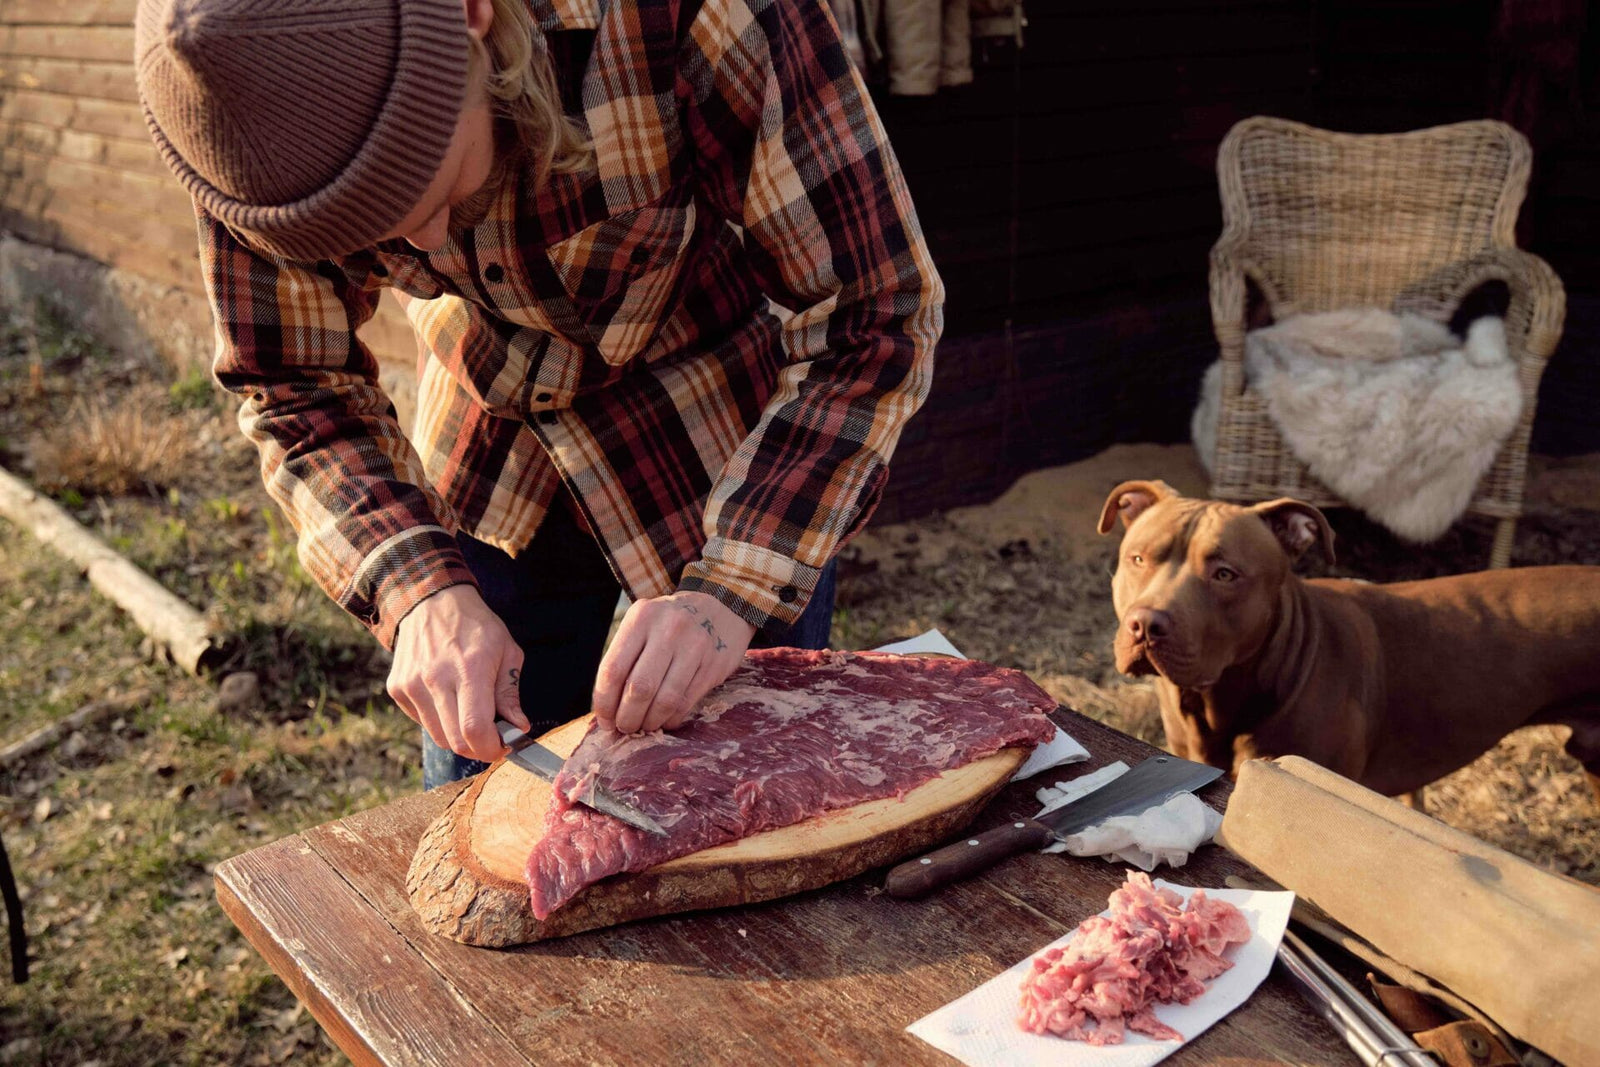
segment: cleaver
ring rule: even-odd
[[[1057,840],[1113,816],[1142,813],[1182,792],[1194,792],[1222,775],[1222,769],[1167,755],[1149,757],[1118,778],[1072,802],[1036,818],[1007,823],[892,868],[886,881],[886,892],[895,897],[914,898],[971,875],[1019,852],[1041,849]]]
[[[566,762],[562,757],[534,740],[509,722],[497,720],[494,725],[503,742],[511,750],[506,758],[510,763],[553,784]],[[637,807],[627,803],[596,782],[589,784],[584,796],[574,801],[616,818],[630,825],[654,834],[665,836],[667,832],[647,814]]]

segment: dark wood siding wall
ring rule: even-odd
[[[1206,254],[1221,225],[1213,165],[1216,145],[1233,121],[1263,112],[1353,131],[1399,130],[1507,111],[1507,99],[1536,146],[1535,186],[1524,214],[1522,244],[1548,257],[1566,281],[1572,305],[1566,338],[1546,377],[1534,447],[1555,453],[1600,449],[1600,21],[1586,0],[1515,0],[1551,28],[1508,41],[1499,23],[1500,0],[1380,0],[1220,2],[1194,0],[1031,0],[1025,47],[988,46],[973,85],[922,99],[880,97],[879,102],[949,290],[947,329],[930,402],[904,434],[880,520],[991,498],[1027,470],[1080,458],[1118,441],[1183,440],[1199,377],[1214,355],[1206,296]],[[25,238],[107,262],[198,295],[191,209],[148,141],[134,93],[131,61],[133,0],[0,0],[0,226]],[[413,358],[403,319],[386,304],[376,348]]]
[[[1372,0],[1324,5],[1319,20],[1321,66],[1315,114],[1321,125],[1352,130],[1404,129],[1485,116],[1508,120],[1531,139],[1535,168],[1519,222],[1519,243],[1547,259],[1563,280],[1569,298],[1564,338],[1543,379],[1532,448],[1559,455],[1600,450],[1600,6],[1583,0]]]
[[[1500,113],[1496,92],[1507,71],[1493,36],[1498,3],[1481,1],[1207,3],[1180,0],[1103,0],[1072,5],[1033,3],[1024,49],[992,48],[973,85],[925,99],[879,98],[882,109],[949,291],[948,322],[932,396],[901,442],[881,520],[992,498],[1025,471],[1086,456],[1118,441],[1184,441],[1200,375],[1215,355],[1206,294],[1206,256],[1221,227],[1214,169],[1216,145],[1235,120],[1272,113],[1336,129],[1378,133]],[[1526,131],[1535,139],[1536,175],[1521,243],[1549,258],[1566,281],[1573,307],[1567,338],[1547,375],[1534,447],[1557,453],[1600,449],[1600,312],[1600,139],[1593,18],[1584,37],[1587,104],[1553,96],[1540,103],[1541,123],[1559,109],[1572,109],[1573,120]]]
[[[1063,309],[1116,301],[1135,286],[1166,284],[1193,274],[1183,258],[1214,238],[1218,210],[1213,166],[1216,141],[1235,119],[1267,109],[1280,110],[1305,99],[1307,71],[1312,67],[1309,12],[1287,3],[1270,6],[1113,2],[1033,5],[1021,54],[998,48],[975,85],[924,99],[889,98],[881,104],[941,264],[961,288],[951,295],[951,332],[958,335],[996,327],[1009,317],[1019,325],[1059,320]],[[1138,16],[1140,6],[1155,8],[1148,19]]]

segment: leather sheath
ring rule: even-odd
[[[1452,1022],[1429,998],[1411,989],[1383,982],[1369,972],[1368,981],[1391,1020],[1402,1029],[1411,1034],[1420,1046],[1434,1053],[1450,1067],[1520,1067],[1521,1062],[1490,1030],[1477,1020],[1467,1019]]]

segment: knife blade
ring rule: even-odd
[[[1195,792],[1223,774],[1221,769],[1166,755],[1149,757],[1122,776],[1074,801],[1038,817],[1007,823],[892,868],[885,885],[889,895],[904,898],[920,897],[937,888],[969,876],[1021,851],[1042,849],[1054,841],[1113,816],[1139,813],[1163,803],[1180,792]]]
[[[498,719],[494,725],[502,740],[511,751],[506,758],[512,764],[553,784],[566,762],[561,756],[531,738],[528,734],[506,721]],[[657,835],[665,836],[667,831],[642,810],[622,800],[597,782],[592,782],[583,797],[574,800],[635,827]]]

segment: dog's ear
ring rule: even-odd
[[[1334,534],[1322,511],[1312,505],[1290,498],[1281,498],[1252,506],[1249,510],[1258,515],[1266,523],[1291,559],[1297,559],[1314,543],[1320,543],[1324,555],[1329,565],[1335,563]]]
[[[1125,481],[1110,492],[1103,507],[1097,529],[1102,536],[1110,531],[1118,514],[1122,517],[1125,529],[1144,511],[1156,502],[1181,495],[1161,480],[1148,481]]]

